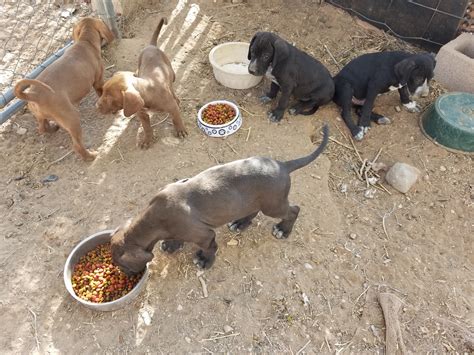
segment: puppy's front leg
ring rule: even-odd
[[[415,102],[417,101],[411,101],[410,99],[410,95],[408,89],[406,85],[399,89],[398,90],[400,96],[400,100],[403,105],[408,111],[413,113],[421,111],[421,107]]]
[[[213,230],[209,230],[206,235],[197,238],[199,241],[196,243],[201,249],[197,251],[193,260],[194,264],[198,266],[199,268],[206,269],[210,268],[213,264],[215,260],[215,255],[217,251],[217,244],[215,240],[215,233]]]
[[[269,92],[264,95],[260,97],[260,101],[264,104],[268,103],[276,97],[278,92],[280,88],[279,85],[272,81],[271,84]]]
[[[153,139],[153,130],[150,123],[150,119],[148,114],[143,110],[142,110],[137,113],[137,115],[141,122],[143,128],[144,134],[144,138],[139,141],[138,145],[141,149],[145,149],[149,148],[152,143]]]
[[[281,89],[282,93],[277,106],[273,111],[269,111],[268,114],[270,121],[274,122],[278,122],[282,119],[287,107],[288,107],[290,96],[293,90],[293,86],[285,85],[287,86],[282,86]]]
[[[361,140],[366,133],[367,133],[370,128],[370,123],[374,104],[377,94],[381,90],[377,90],[373,85],[369,84],[369,86],[363,107],[362,106],[361,114],[359,120],[359,126],[361,130],[358,135],[354,137],[357,140]]]

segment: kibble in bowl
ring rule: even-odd
[[[242,123],[241,113],[238,107],[232,102],[225,100],[217,100],[208,103],[201,107],[198,113],[198,126],[206,135],[213,137],[224,137],[234,133],[241,127]]]
[[[64,270],[64,282],[68,291],[74,299],[85,306],[96,310],[107,311],[116,310],[123,307],[136,298],[144,287],[148,276],[148,266],[143,272],[128,278],[112,261],[110,247],[110,241],[113,230],[106,230],[92,235],[81,242],[73,249],[66,262]]]

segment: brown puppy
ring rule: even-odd
[[[324,137],[319,147],[307,156],[284,162],[262,157],[254,157],[212,167],[191,178],[167,185],[153,198],[149,204],[130,224],[116,230],[113,234],[111,240],[112,255],[114,262],[127,274],[139,273],[153,257],[153,247],[159,240],[163,241],[161,247],[163,251],[172,252],[180,248],[184,242],[192,242],[200,247],[194,259],[195,264],[201,268],[208,268],[213,264],[217,248],[214,229],[226,223],[232,231],[242,231],[249,226],[259,211],[268,216],[281,219],[273,228],[272,235],[279,239],[287,238],[291,232],[300,210],[298,206],[289,204],[288,197],[291,185],[290,173],[311,163],[322,153],[328,142],[329,130],[326,124],[323,129]]]
[[[125,116],[129,117],[136,113],[142,124],[144,132],[144,139],[138,143],[141,148],[148,148],[153,141],[153,132],[147,110],[167,112],[171,114],[174,126],[179,137],[185,137],[187,133],[179,112],[179,101],[174,92],[173,85],[175,74],[167,57],[157,46],[157,39],[163,24],[167,23],[166,19],[162,18],[157,27],[148,46],[140,53],[137,73],[124,71],[118,72],[104,84],[102,95],[97,103],[98,110],[103,114],[119,112],[122,108]]]
[[[109,43],[114,39],[114,35],[101,20],[92,18],[84,18],[74,27],[73,34],[74,44],[56,61],[44,70],[35,80],[27,79],[20,80],[15,87],[15,94],[18,98],[28,101],[29,110],[35,115],[38,122],[39,133],[54,132],[59,128],[56,124],[50,123],[49,119],[53,120],[70,134],[73,142],[73,148],[85,160],[91,160],[95,159],[95,154],[87,150],[83,144],[79,110],[74,106],[94,88],[99,97],[102,93],[103,79],[103,65],[101,59],[101,43],[103,38]]]

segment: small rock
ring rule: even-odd
[[[353,240],[355,240],[357,238],[357,234],[355,233],[350,233],[349,238]]]
[[[368,180],[366,181],[368,181],[370,185],[374,185],[378,182],[378,178],[376,177],[370,177],[366,179]]]
[[[347,184],[344,183],[340,185],[340,191],[341,193],[345,193],[347,192],[347,188],[348,188]]]
[[[313,266],[311,264],[307,263],[306,264],[305,262],[304,267],[309,270],[313,269]]]
[[[26,134],[27,130],[27,129],[23,127],[19,127],[16,132],[18,135],[22,135]]]
[[[56,175],[49,175],[45,177],[41,180],[42,183],[46,183],[58,181],[57,180],[60,178]]]
[[[420,175],[420,171],[416,168],[408,164],[404,163],[397,162],[391,167],[385,176],[386,181],[393,187],[399,191],[403,193],[408,192],[410,188],[414,185]]]
[[[338,275],[334,275],[334,278],[337,280],[339,280],[340,277]]]
[[[439,170],[440,168],[440,171],[444,172],[448,169],[444,166],[440,166]]]
[[[401,108],[397,105],[398,106],[395,106],[396,113],[397,112],[401,112]]]
[[[183,310],[183,306],[182,305],[178,305],[177,308],[178,311],[182,311]]]
[[[185,337],[185,341],[189,344],[191,343],[191,339],[189,337]]]
[[[139,312],[140,315],[143,320],[144,324],[147,326],[151,325],[151,317],[147,311],[143,309],[142,308]]]
[[[370,188],[371,189],[367,189],[364,193],[364,197],[368,199],[373,199],[375,195],[376,191],[376,189]]]
[[[238,241],[234,239],[232,239],[226,243],[228,244],[226,245],[231,246],[236,246],[238,245]]]
[[[227,325],[226,324],[223,328],[223,329],[225,333],[229,333],[233,331],[234,330],[231,326]]]

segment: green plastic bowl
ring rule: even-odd
[[[422,117],[420,126],[424,134],[432,141],[450,150],[467,153],[474,153],[474,95],[469,93],[452,92],[442,95],[430,106]]]

